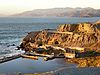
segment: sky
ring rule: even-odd
[[[53,8],[68,7],[74,7],[72,8],[80,7],[84,8],[87,7],[91,7],[96,9],[100,9],[100,0],[0,0],[0,14],[4,14],[9,15],[19,13],[26,11],[28,11],[36,9],[40,9]]]

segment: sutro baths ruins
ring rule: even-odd
[[[100,65],[100,21],[99,21],[95,23],[87,23],[71,24],[65,24],[61,25],[56,29],[47,29],[40,31],[35,31],[28,33],[28,35],[24,38],[22,42],[18,48],[23,50],[26,52],[23,54],[21,54],[21,57],[29,58],[37,60],[39,56],[42,57],[44,57],[44,61],[45,59],[46,61],[54,58],[72,58],[67,60],[70,62],[73,62],[79,64],[80,67],[93,66],[99,67]],[[94,64],[91,64],[92,63]]]
[[[36,31],[28,33],[28,34],[23,40],[20,46],[21,49],[25,50],[27,55],[40,56],[42,56],[47,57],[43,59],[46,60],[54,58],[63,57],[68,58],[72,58],[72,60],[76,60],[92,58],[95,59],[96,56],[96,59],[99,59],[95,64],[99,66],[100,66],[100,64],[97,63],[100,63],[100,59],[99,60],[100,57],[100,23],[99,21],[95,23],[89,23],[85,22],[87,23],[71,24],[65,24],[61,25],[56,29],[47,29],[40,31]],[[24,55],[23,57],[29,57]]]

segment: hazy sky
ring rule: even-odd
[[[38,9],[52,8],[63,7],[74,7],[72,8],[79,7],[84,7],[82,8],[87,7],[92,7],[98,9],[100,8],[100,0],[0,0],[0,14],[8,14],[6,15],[11,14],[13,14],[18,13],[29,10]]]

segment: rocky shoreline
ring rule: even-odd
[[[79,64],[79,67],[100,67],[100,21],[99,21],[95,23],[87,23],[71,24],[66,24],[60,25],[57,29],[51,30],[53,29],[46,30],[46,29],[42,31],[31,32],[29,33],[28,34],[23,40],[19,48],[20,48],[26,51],[26,52],[30,52],[30,53],[39,50],[37,49],[42,47],[45,50],[41,52],[43,53],[42,54],[53,54],[55,55],[60,54],[63,52],[61,51],[56,50],[56,51],[51,48],[48,48],[44,46],[47,45],[51,45],[55,47],[67,48],[71,47],[72,48],[77,48],[77,46],[80,50],[80,48],[84,48],[86,52],[85,51],[83,56],[82,54],[82,57],[75,58],[69,59],[65,59],[69,62],[71,62]],[[76,54],[77,50],[77,49],[74,49]],[[49,50],[49,51],[46,50],[50,49]]]

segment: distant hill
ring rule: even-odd
[[[13,15],[10,16],[13,16],[26,17],[100,17],[100,9],[94,9],[89,7],[85,8],[72,8],[68,7],[66,8],[58,8],[44,9],[37,9],[30,11],[28,11],[21,13]]]
[[[6,17],[8,15],[3,14],[0,14],[0,17]]]

